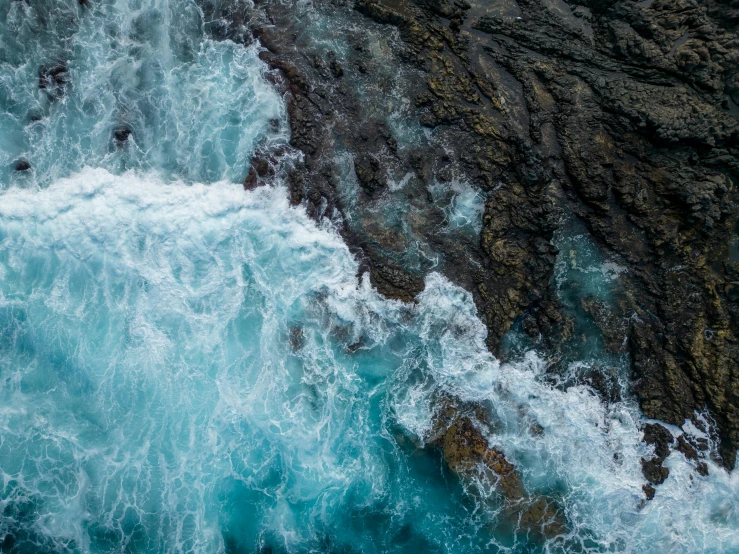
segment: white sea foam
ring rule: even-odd
[[[207,21],[197,3],[190,0],[120,0],[79,5],[61,0],[51,0],[43,4],[3,2],[4,19],[0,20],[0,149],[0,186],[14,184],[45,186],[86,166],[100,166],[118,173],[127,169],[158,170],[162,176],[196,182],[227,180],[242,181],[247,175],[250,158],[258,141],[284,142],[288,134],[283,100],[264,77],[267,70],[258,57],[259,44],[248,47],[229,41],[210,40],[204,30]],[[60,84],[49,83],[39,91],[39,71],[50,67],[64,68]],[[31,171],[12,171],[18,159],[30,162]],[[117,128],[132,132],[124,143],[114,139]],[[277,130],[270,127],[270,120],[283,123]]]
[[[482,219],[485,207],[484,195],[467,182],[455,179],[448,183],[434,183],[428,188],[443,207],[446,217],[446,224],[450,229],[455,230],[466,228],[479,235],[482,225]]]
[[[366,544],[344,517],[363,509],[411,524],[422,539],[450,552],[458,549],[451,537],[468,534],[466,548],[475,550],[476,517],[455,507],[454,495],[424,481],[397,444],[393,424],[422,441],[429,429],[432,392],[441,390],[493,405],[497,431],[489,438],[520,468],[527,488],[554,496],[565,509],[574,531],[565,542],[549,544],[549,551],[728,552],[737,548],[739,480],[709,461],[710,477],[700,477],[679,453],[667,458],[671,473],[654,500],[642,507],[640,460],[649,450],[640,440],[638,411],[628,401],[607,408],[584,386],[559,391],[541,379],[546,362],[532,351],[520,363],[500,365],[485,348],[485,328],[476,316],[470,295],[434,273],[415,306],[384,300],[364,281],[356,283],[356,263],[337,234],[312,222],[301,209],[289,207],[284,189],[267,187],[247,194],[236,184],[166,184],[152,175],[86,170],[45,190],[8,189],[0,202],[2,350],[0,354],[0,455],[4,505],[11,515],[24,498],[36,506],[30,527],[53,544],[91,552],[105,551],[105,541],[138,541],[144,551],[219,551],[228,540],[270,541],[290,551],[304,551],[322,534]],[[424,517],[412,498],[425,498],[437,512]],[[10,532],[20,518],[13,516],[1,524]],[[541,436],[528,431],[533,422],[545,429]]]

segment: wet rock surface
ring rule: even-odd
[[[675,438],[671,432],[662,425],[655,423],[647,423],[643,429],[643,440],[654,447],[654,455],[649,458],[641,458],[643,475],[649,483],[645,485],[644,490],[648,500],[652,499],[656,491],[652,485],[658,485],[664,482],[669,476],[669,469],[662,464],[673,450],[682,454],[687,460],[692,462],[697,473],[703,476],[708,475],[708,467],[704,459],[707,448],[706,442],[684,434],[680,434]]]
[[[41,66],[38,71],[39,75],[39,89],[46,91],[50,99],[60,98],[64,93],[64,89],[68,82],[68,71],[65,63],[58,63],[57,64],[48,66]]]
[[[551,240],[566,218],[577,218],[597,246],[626,270],[618,276],[619,300],[606,307],[587,301],[583,306],[612,348],[625,348],[631,362],[633,387],[645,416],[679,426],[706,408],[717,428],[721,463],[732,468],[739,439],[738,269],[734,242],[739,129],[738,10],[729,3],[703,0],[637,2],[618,0],[455,2],[443,0],[314,1],[310,7],[262,1],[251,22],[288,101],[293,146],[304,155],[290,176],[291,200],[305,203],[313,216],[333,219],[362,260],[375,286],[386,296],[409,300],[422,289],[424,273],[438,270],[473,293],[493,352],[513,323],[521,320],[528,335],[541,337],[553,351],[569,336],[571,317],[551,287],[557,251]],[[471,184],[485,201],[480,233],[448,228],[444,203],[430,191],[459,180]],[[591,374],[589,383],[611,401],[619,397],[603,379]],[[317,13],[330,29],[316,29]]]
[[[14,170],[18,172],[21,172],[28,171],[32,168],[29,162],[25,160],[21,159],[16,162],[14,166]]]
[[[649,459],[642,458],[642,470],[645,477],[652,484],[660,484],[664,482],[669,475],[669,469],[662,465],[667,456],[671,453],[669,447],[673,442],[673,437],[669,430],[658,424],[649,423],[645,426],[643,440],[647,443],[653,445],[655,450],[655,455]]]
[[[526,493],[515,466],[507,460],[503,452],[491,445],[486,437],[490,432],[486,412],[478,406],[470,406],[447,397],[440,400],[430,444],[440,449],[445,461],[452,471],[473,486],[475,494],[484,498],[492,490],[504,498],[504,517],[515,525],[517,532],[532,533],[539,538],[551,539],[567,532],[565,517],[554,501],[545,497]]]
[[[119,144],[123,144],[127,142],[129,138],[132,134],[132,131],[128,127],[122,126],[114,129],[113,134],[115,141]]]

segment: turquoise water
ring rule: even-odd
[[[282,184],[246,193],[240,185],[256,143],[285,140],[284,105],[265,79],[256,48],[208,39],[197,4],[187,2],[27,3],[0,1],[2,186],[0,208],[0,551],[21,553],[80,552],[195,553],[302,552],[739,552],[739,478],[708,461],[710,477],[700,477],[678,452],[667,458],[671,473],[654,500],[643,506],[640,460],[650,449],[640,442],[640,414],[630,399],[607,407],[586,387],[554,388],[545,377],[547,361],[533,349],[502,365],[485,348],[485,332],[469,294],[432,272],[416,305],[385,300],[356,277],[357,263],[334,230],[311,221],[302,209],[290,207]],[[440,391],[489,405],[496,429],[489,439],[519,468],[526,490],[554,498],[565,512],[569,533],[544,544],[504,531],[501,500],[494,491],[474,494],[445,468],[437,451],[422,447],[430,429],[434,398]],[[38,66],[56,61],[64,58],[69,79],[51,99],[47,88],[39,90]],[[473,225],[478,199],[465,187],[449,206],[450,224]],[[589,285],[599,295],[598,274],[584,265]],[[114,131],[125,123],[132,133],[122,145]],[[13,170],[19,157],[29,161],[30,171]],[[535,422],[544,432],[528,432]]]
[[[175,176],[191,182],[213,182],[221,179],[244,180],[255,141],[284,140],[279,131],[269,134],[271,120],[280,120],[283,108],[280,98],[264,80],[255,50],[226,41],[216,42],[203,35],[204,18],[195,2],[152,2],[144,0],[103,0],[81,5],[77,2],[52,0],[32,1],[0,0],[0,179],[1,183],[36,184],[45,186],[86,166],[103,167],[116,172],[132,169],[155,169],[164,175]],[[57,68],[57,77],[47,77],[44,90],[39,88],[41,68]],[[31,172],[13,172],[18,159],[30,162]],[[130,134],[124,142],[115,139],[116,131]]]

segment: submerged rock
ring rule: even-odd
[[[115,129],[113,135],[116,141],[120,144],[126,143],[131,135],[132,133],[131,129],[127,127],[123,126]]]
[[[64,92],[64,88],[68,82],[68,71],[65,63],[58,63],[54,65],[46,65],[40,66],[38,70],[39,78],[39,89],[45,90],[52,98],[57,98],[63,96]]]
[[[245,190],[252,190],[263,183],[264,179],[276,175],[276,169],[280,164],[287,152],[285,148],[279,148],[272,150],[261,148],[256,151],[253,157],[244,185]]]
[[[598,368],[594,368],[585,374],[584,378],[584,382],[590,386],[606,403],[613,403],[621,400],[621,391],[616,376],[612,374],[609,374]]]
[[[452,471],[469,483],[478,484],[477,495],[484,501],[489,501],[485,485],[491,486],[504,500],[503,516],[521,533],[532,533],[540,538],[552,538],[567,532],[564,515],[553,500],[540,495],[531,494],[526,491],[516,468],[506,458],[503,452],[489,444],[483,429],[489,428],[484,409],[465,405],[447,396],[438,403],[430,445],[440,448],[444,460]]]

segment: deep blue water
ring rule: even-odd
[[[311,221],[301,208],[291,208],[281,184],[245,193],[241,185],[257,143],[288,140],[283,101],[268,83],[256,48],[208,39],[199,6],[188,0],[110,0],[95,2],[0,0],[0,536],[2,552],[215,552],[635,552],[739,552],[739,478],[709,462],[710,477],[700,477],[677,452],[666,460],[672,474],[644,507],[640,458],[650,451],[640,440],[642,419],[631,399],[607,407],[586,387],[555,388],[543,376],[547,361],[526,345],[513,363],[501,364],[485,349],[485,331],[469,294],[434,273],[415,306],[384,299],[356,276],[357,264],[334,230]],[[419,448],[430,429],[433,397],[440,391],[491,404],[497,427],[490,439],[519,469],[526,489],[556,499],[566,516],[570,533],[544,545],[504,532],[495,490],[483,499],[447,471],[436,451]],[[622,269],[601,258],[586,237],[575,232],[557,238],[561,252],[556,281],[561,292],[571,283],[607,302],[610,282]],[[450,225],[476,227],[481,207],[475,191],[460,183],[448,212]],[[598,363],[620,364],[590,348],[572,370]],[[64,67],[39,88],[39,68]],[[14,171],[18,160],[28,161],[30,171]],[[527,431],[533,422],[544,428],[541,436]]]

